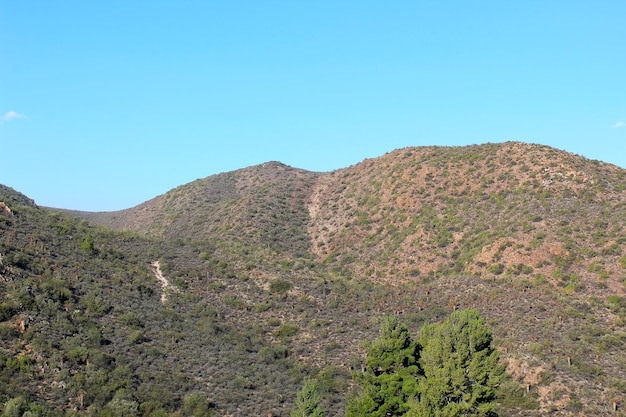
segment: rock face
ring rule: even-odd
[[[3,202],[0,201],[0,211],[4,212],[4,213],[9,215],[13,215],[13,213],[11,209]]]

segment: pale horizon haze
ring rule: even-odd
[[[43,206],[92,211],[111,211],[132,207],[193,180],[270,161],[314,171],[332,171],[408,146],[455,146],[491,142],[518,141],[542,144],[626,168],[626,1],[433,2],[429,1],[131,1],[0,1],[0,183],[18,190]]]

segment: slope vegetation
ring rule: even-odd
[[[256,326],[240,326],[233,318],[242,303],[232,295],[225,295],[220,280],[232,281],[213,264],[203,266],[203,281],[187,283],[174,273],[177,282],[165,288],[156,275],[179,258],[200,260],[192,249],[127,233],[118,233],[88,225],[86,220],[38,208],[22,195],[4,187],[0,191],[0,200],[4,205],[0,215],[0,414],[61,416],[72,411],[81,415],[101,416],[170,415],[262,415],[292,399],[290,391],[279,400],[283,386],[297,385],[301,372],[295,360],[288,355],[286,347],[276,347]],[[214,297],[203,297],[189,288],[213,288]],[[180,268],[182,275],[191,270]]]
[[[204,178],[182,186],[131,209],[110,213],[84,213],[93,221],[118,230],[132,230],[149,236],[170,239],[236,241],[255,246],[264,246],[302,256],[306,254],[310,245],[306,228],[308,217],[306,205],[314,183],[319,174],[293,168],[277,162],[269,162],[261,165]]]
[[[438,321],[459,308],[477,308],[492,330],[510,379],[500,388],[499,415],[602,415],[620,411],[626,392],[626,296],[626,172],[620,168],[539,145],[506,143],[454,148],[435,147],[405,148],[331,173],[312,173],[273,162],[194,181],[128,210],[110,213],[77,213],[87,222],[65,212],[37,208],[30,199],[6,187],[0,188],[0,199],[10,211],[0,209],[0,329],[3,333],[0,348],[0,403],[26,398],[29,403],[56,410],[74,409],[80,414],[124,415],[198,414],[287,416],[303,378],[317,378],[328,416],[344,415],[346,395],[353,389],[349,372],[364,365],[363,342],[376,338],[382,316],[396,313],[415,335],[423,324]],[[162,300],[163,289],[154,265],[171,286]]]
[[[514,143],[456,148],[406,148],[322,177],[312,198],[310,232],[313,242],[312,248],[320,259],[342,267],[349,273],[364,278],[397,282],[418,278],[467,274],[486,277],[509,277],[548,281],[575,291],[595,292],[602,289],[623,294],[623,267],[620,263],[626,241],[626,214],[625,171],[614,166],[592,161],[543,146]]]

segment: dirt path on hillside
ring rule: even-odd
[[[168,300],[168,291],[181,292],[178,288],[170,283],[164,276],[160,268],[160,261],[156,260],[157,261],[153,261],[151,265],[156,278],[160,283],[163,291],[161,295],[161,302],[164,303]]]

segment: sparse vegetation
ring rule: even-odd
[[[316,382],[320,406],[328,417],[345,415],[347,394],[353,387],[349,372],[358,371],[365,356],[362,342],[375,339],[382,316],[396,315],[414,335],[458,310],[475,309],[484,319],[509,376],[502,384],[496,408],[499,415],[602,415],[623,408],[626,352],[626,238],[624,219],[626,176],[624,170],[537,145],[506,143],[457,148],[408,148],[331,173],[310,173],[273,162],[192,182],[132,209],[114,213],[71,213],[37,207],[29,198],[0,185],[0,199],[12,212],[0,210],[0,415],[289,415],[306,380]],[[163,273],[181,292],[172,292],[164,303],[150,264],[159,259]]]

